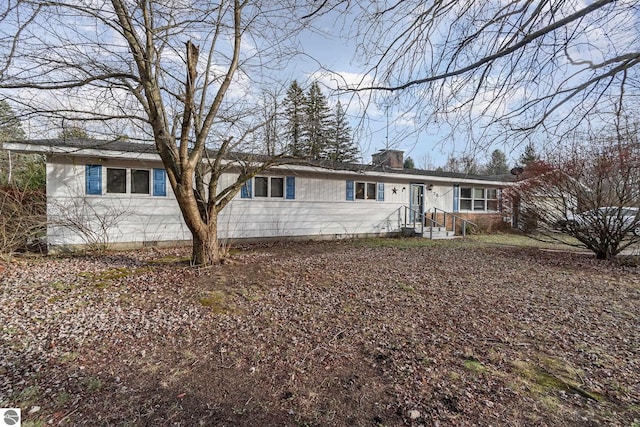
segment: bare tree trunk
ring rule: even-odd
[[[192,257],[191,261],[192,265],[204,266],[216,264],[220,262],[220,258],[219,245],[217,233],[217,213],[214,218],[210,218],[209,223],[198,231],[193,233],[193,238]]]
[[[11,151],[8,151],[8,176],[7,180],[9,186],[10,185],[12,184],[12,168],[13,170],[12,160]]]

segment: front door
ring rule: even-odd
[[[425,207],[424,198],[425,188],[424,184],[410,184],[410,221],[414,222],[422,220],[425,211]],[[415,216],[418,214],[419,212],[419,216]]]

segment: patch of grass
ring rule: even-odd
[[[177,264],[190,263],[191,257],[189,256],[166,256],[147,261],[147,264],[154,265]]]
[[[564,391],[581,395],[582,397],[596,401],[603,401],[603,396],[598,393],[587,390],[579,383],[575,381],[576,371],[572,369],[560,361],[549,358],[542,360],[542,366],[538,366],[529,362],[521,361],[516,361],[512,363],[523,379],[528,389],[538,394],[545,395],[551,391]]]
[[[149,267],[133,268],[129,268],[121,267],[98,272],[82,272],[78,273],[78,277],[85,278],[94,285],[97,289],[103,289],[109,286],[113,282],[126,277],[134,276],[143,274],[149,270]]]
[[[20,392],[17,396],[16,401],[20,403],[18,406],[23,407],[30,406],[37,401],[40,397],[40,388],[37,386],[29,386]]]
[[[57,281],[50,283],[50,285],[53,289],[60,291],[66,291],[75,289],[78,285],[74,283],[67,283]]]
[[[465,368],[471,371],[478,373],[482,373],[486,372],[487,368],[480,362],[477,359],[473,358],[468,358],[464,360],[464,364]]]
[[[235,312],[235,308],[231,302],[231,296],[227,292],[221,291],[209,291],[204,294],[200,296],[198,300],[202,306],[210,308],[214,313],[219,314],[227,314]]]
[[[397,282],[396,284],[398,288],[409,293],[414,293],[415,291],[414,287],[403,282]]]
[[[71,397],[70,394],[64,391],[62,392],[60,392],[56,397],[56,402],[60,405],[64,405],[69,401]]]
[[[47,425],[45,421],[45,420],[38,418],[39,419],[23,420],[21,422],[21,426],[24,427],[43,427]]]
[[[75,361],[79,356],[80,355],[76,352],[66,352],[60,356],[60,362],[62,363],[66,363]]]
[[[425,247],[430,247],[445,244],[450,240],[433,240],[417,237],[406,238],[402,237],[380,237],[377,238],[353,239],[352,244],[357,247],[380,248],[385,248],[390,247],[402,249]]]
[[[102,382],[99,378],[91,377],[87,377],[83,382],[88,391],[92,392],[96,392],[102,388]]]
[[[479,234],[467,236],[465,241],[485,245],[499,245],[548,249],[567,250],[585,250],[570,245],[577,244],[577,241],[569,236],[558,235],[558,241],[542,241],[535,239],[540,236],[532,236],[516,233],[494,233],[490,234]]]

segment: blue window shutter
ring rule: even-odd
[[[166,196],[166,173],[165,169],[153,168],[153,196]]]
[[[85,171],[86,181],[86,194],[91,195],[102,195],[102,165],[86,165]]]
[[[384,201],[384,183],[380,182],[377,185],[377,201]]]
[[[459,185],[454,185],[453,190],[453,212],[459,212]]]
[[[293,176],[286,176],[286,199],[295,199],[295,177]]]
[[[248,179],[250,180],[245,181],[241,188],[241,198],[251,198],[252,194],[252,179]]]
[[[352,180],[347,180],[346,183],[346,200],[349,201],[353,201],[354,199],[354,181]]]

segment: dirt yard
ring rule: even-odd
[[[19,258],[0,266],[0,407],[21,407],[24,426],[73,425],[365,426],[564,425],[640,425],[640,269],[598,261],[588,254],[486,244],[472,241],[437,242],[389,239],[264,245],[238,248],[225,265],[204,269],[191,268],[184,261],[189,253],[182,249],[123,252],[87,256]]]

